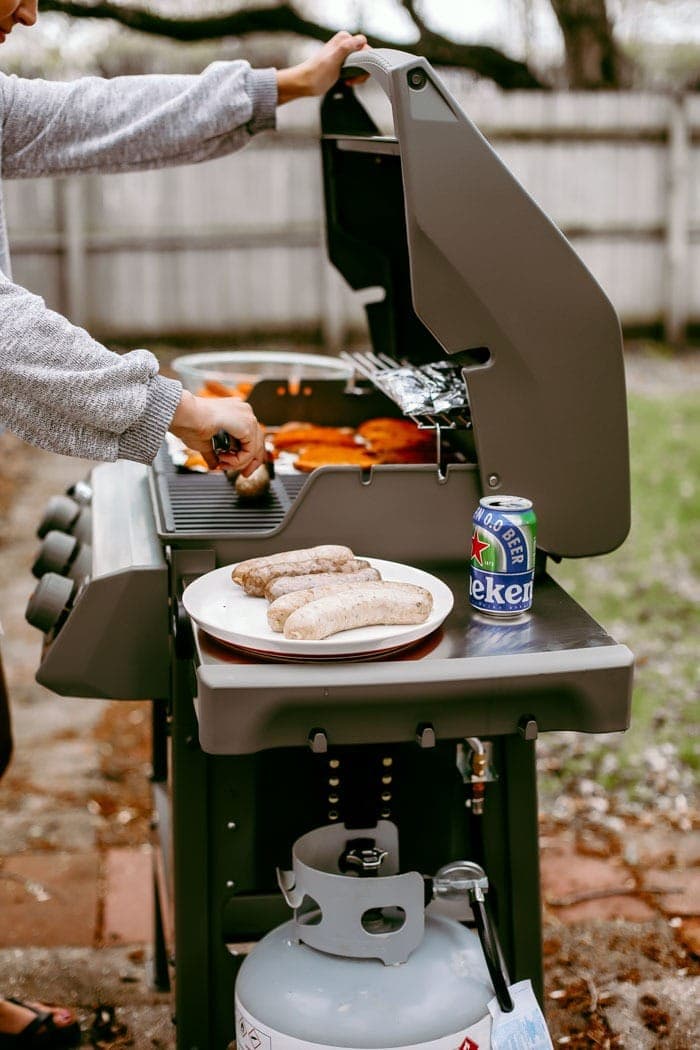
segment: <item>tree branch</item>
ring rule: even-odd
[[[324,42],[334,34],[334,29],[303,18],[287,2],[271,7],[242,9],[227,15],[185,19],[163,17],[142,8],[124,6],[105,0],[89,3],[78,0],[42,0],[42,10],[59,12],[79,18],[111,19],[131,29],[176,40],[193,42],[254,33],[291,33]],[[461,67],[493,80],[505,90],[540,88],[546,87],[524,63],[512,59],[496,49],[487,46],[459,44],[432,32],[416,21],[422,34],[411,50],[434,64]],[[367,35],[370,46],[403,50],[406,45],[375,35]],[[402,0],[415,19],[413,0]]]
[[[401,0],[401,4],[407,11],[422,35],[427,29],[426,23],[418,12],[414,0]]]

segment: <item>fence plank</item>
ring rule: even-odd
[[[329,265],[324,247],[317,105],[310,103],[281,110],[279,135],[261,136],[239,155],[192,167],[140,173],[66,179],[55,190],[47,179],[6,185],[16,277],[78,322],[87,324],[95,334],[160,338],[182,333],[197,337],[288,329],[316,331],[333,350],[364,322],[359,300]],[[446,74],[450,88],[519,180],[570,239],[614,303],[625,325],[665,323],[669,339],[682,340],[688,322],[700,323],[700,281],[691,279],[700,258],[700,100],[691,96],[683,100],[641,93],[501,93],[479,87],[460,75]],[[391,119],[385,98],[369,84],[368,105],[382,130],[390,130]]]
[[[674,344],[681,344],[685,339],[688,317],[689,237],[688,179],[689,175],[689,131],[685,99],[681,97],[675,97],[670,101],[669,122],[668,176],[667,272],[668,276],[665,330],[668,341]]]
[[[62,312],[75,324],[84,326],[89,310],[89,299],[87,269],[88,255],[85,239],[84,221],[83,180],[73,177],[56,180],[57,207],[56,211],[63,255],[63,263],[60,269],[61,277],[60,295]]]

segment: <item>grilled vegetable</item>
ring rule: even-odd
[[[270,473],[266,464],[263,463],[254,470],[252,474],[246,477],[240,472],[236,475],[234,483],[234,488],[238,496],[242,499],[251,500],[256,499],[268,492],[270,485]]]

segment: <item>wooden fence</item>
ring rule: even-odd
[[[200,341],[298,334],[322,339],[333,350],[364,324],[361,305],[327,261],[323,239],[322,194],[316,104],[297,103],[282,110],[279,133],[262,136],[236,156],[197,166],[134,174],[33,180],[5,185],[16,279],[45,297],[48,303],[102,338],[156,341],[178,336]],[[682,342],[690,325],[700,325],[700,98],[641,94],[499,93],[474,87],[456,75],[449,84],[463,106],[519,180],[564,232],[611,298],[627,328],[662,327],[669,342]],[[385,104],[370,91],[368,102],[381,125],[389,119]]]

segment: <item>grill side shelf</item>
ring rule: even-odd
[[[305,746],[311,728],[322,726],[331,745],[413,741],[419,724],[431,723],[439,740],[514,734],[523,718],[534,719],[541,731],[566,730],[608,732],[625,730],[629,723],[633,655],[623,644],[590,649],[512,655],[366,665],[236,666],[235,683],[230,668],[209,665],[198,668],[198,695],[195,699],[201,749],[211,754],[245,754],[276,747]]]
[[[455,593],[455,607],[441,629],[430,639],[396,657],[374,662],[273,663],[247,659],[210,641],[202,631],[196,632],[197,710],[201,747],[212,754],[242,754],[275,747],[304,746],[311,728],[322,727],[331,744],[413,741],[420,723],[430,723],[440,740],[513,734],[524,720],[535,720],[540,731],[569,730],[588,732],[622,731],[629,724],[633,658],[628,648],[619,644],[548,575],[539,579],[532,613],[509,625],[483,618],[467,605],[465,573],[454,568],[439,573]]]

